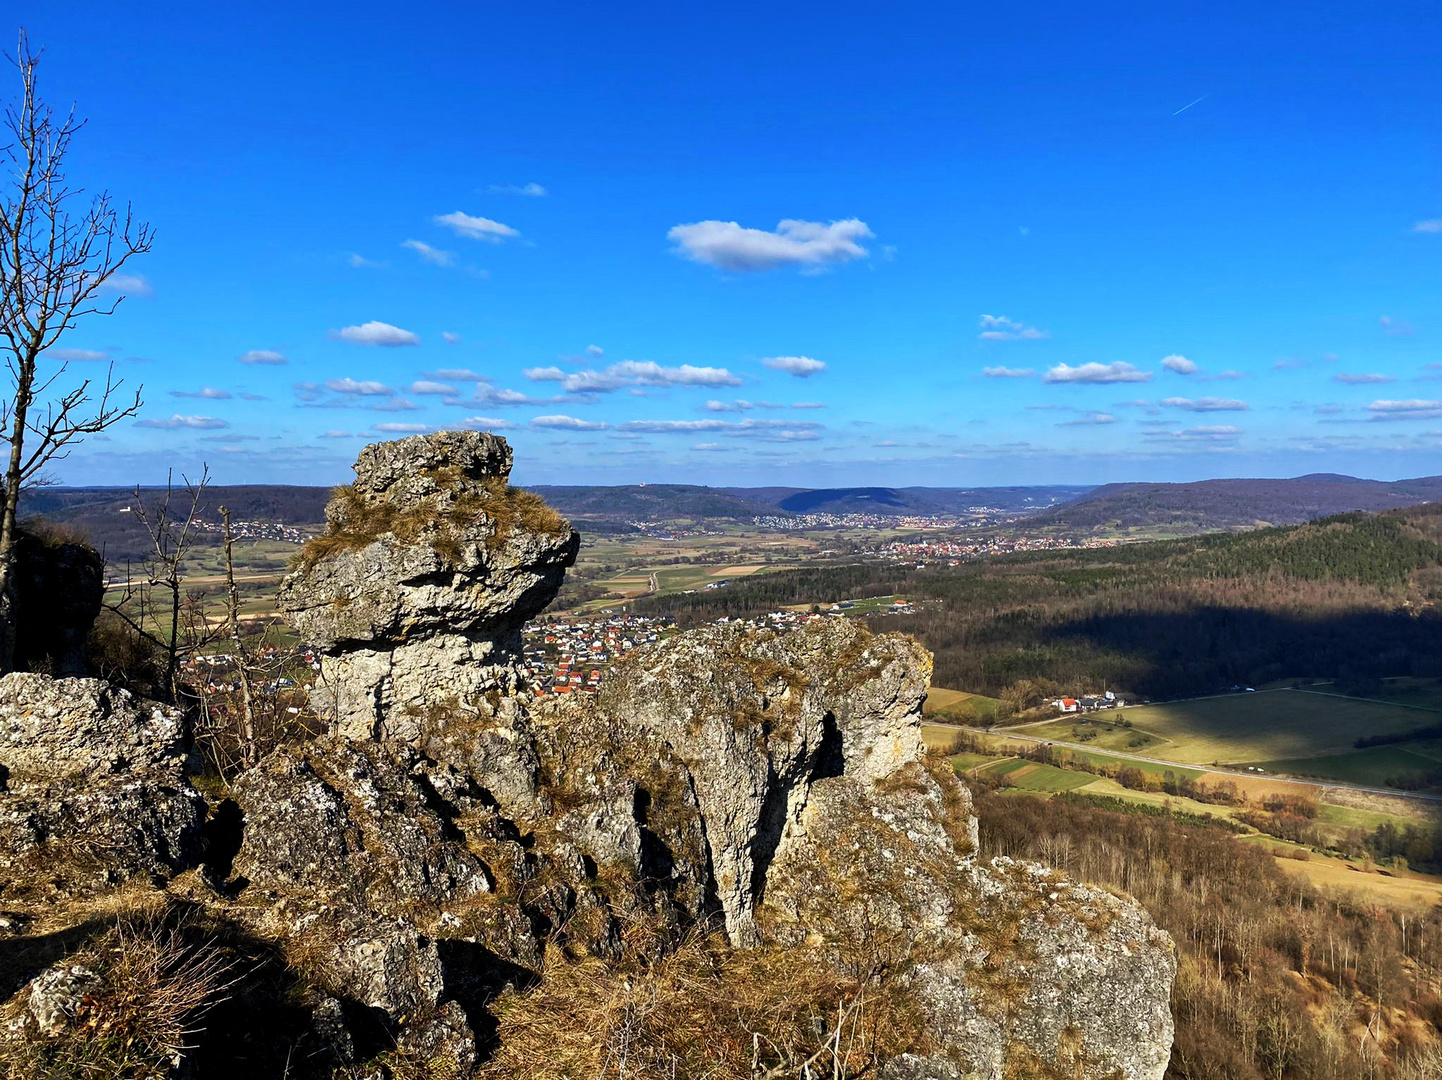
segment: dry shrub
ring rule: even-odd
[[[734,951],[718,935],[696,935],[684,939],[675,951],[652,963],[639,956],[618,965],[593,959],[565,960],[556,949],[549,954],[540,984],[529,992],[507,992],[491,1006],[499,1019],[498,1052],[477,1075],[488,1080],[525,1076],[529,1080],[604,1080],[608,1077],[729,1080],[793,1076],[809,1061],[811,1074],[851,1077],[874,1072],[877,1062],[919,1046],[923,1027],[916,1006],[895,983],[882,977],[854,979],[830,964],[819,949],[770,947]]]
[[[293,566],[307,572],[322,560],[340,552],[360,550],[384,535],[393,535],[402,546],[426,540],[443,560],[453,565],[459,563],[463,555],[462,542],[466,535],[474,532],[478,523],[488,520],[492,526],[484,541],[488,552],[495,552],[518,527],[528,532],[552,536],[564,535],[570,525],[537,495],[510,486],[499,477],[484,480],[480,491],[461,493],[448,509],[442,510],[432,496],[403,511],[388,501],[367,499],[350,484],[335,489],[332,498],[341,502],[340,510],[325,534],[309,539],[296,555]],[[439,485],[447,491],[456,486],[450,482]]]
[[[190,942],[183,928],[156,918],[122,918],[114,928],[64,960],[68,966],[81,966],[94,973],[98,981],[80,999],[64,1030],[53,1036],[40,1035],[28,1013],[29,987],[24,988],[4,1006],[3,1017],[8,1024],[23,1025],[24,1038],[0,1041],[0,1074],[12,1080],[77,1080],[103,1077],[121,1080],[144,1080],[171,1075],[200,1030],[197,1023],[207,1009],[218,1003],[231,981],[232,962],[215,942]]]

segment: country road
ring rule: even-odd
[[[1134,753],[1109,750],[1073,743],[1013,733],[1004,728],[988,730],[959,724],[943,723],[926,720],[928,726],[950,729],[978,735],[992,735],[1019,741],[1043,744],[1126,760],[1140,761],[1172,768],[1190,769],[1211,774],[1251,779],[1263,778],[1271,782],[1299,785],[1319,789],[1341,789],[1430,803],[1442,803],[1442,796],[1336,781],[1309,780],[1221,767],[1181,763]]]

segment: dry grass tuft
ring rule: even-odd
[[[609,965],[597,959],[564,960],[553,950],[537,989],[504,994],[493,1006],[499,1020],[499,1051],[477,1075],[482,1078],[526,1076],[530,1080],[604,1080],[609,1077],[734,1080],[798,1075],[807,1062],[810,1075],[853,1077],[874,1072],[877,1062],[918,1045],[923,1035],[919,1014],[906,996],[880,978],[853,979],[830,965],[819,951],[801,948],[733,950],[717,936],[692,935],[670,954],[652,963],[640,958]]]
[[[135,1080],[171,1075],[200,1029],[195,1025],[207,1009],[218,1003],[232,982],[232,962],[218,944],[188,941],[182,927],[156,919],[120,919],[113,929],[65,959],[67,965],[84,967],[96,975],[95,985],[78,1000],[65,1028],[55,1036],[40,1033],[28,1011],[29,987],[13,996],[0,1013],[6,1023],[21,1027],[25,1037],[0,1041],[0,1074],[12,1080],[79,1080],[100,1077]]]
[[[509,486],[502,478],[485,479],[480,490],[458,494],[443,510],[437,497],[428,498],[403,511],[388,501],[367,499],[351,485],[336,488],[332,496],[342,504],[325,534],[307,540],[295,558],[293,567],[304,572],[337,553],[362,549],[385,535],[393,535],[402,546],[426,541],[447,564],[457,565],[463,557],[463,541],[487,520],[491,526],[484,543],[488,552],[495,552],[518,530],[549,536],[563,536],[570,525],[537,495]],[[449,470],[432,470],[429,474],[442,492],[451,493],[459,483],[459,474],[451,476]]]

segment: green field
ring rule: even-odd
[[[1049,793],[1074,790],[1092,783],[1096,777],[1022,759],[999,759],[995,764],[978,769],[976,775],[982,778],[994,778],[1009,786],[1028,791]]]
[[[1149,755],[1190,764],[1275,762],[1349,753],[1358,738],[1414,730],[1436,722],[1436,714],[1388,702],[1298,690],[1280,689],[1196,699],[1174,703],[1126,708],[1123,713],[1135,730],[1157,738],[1144,751]],[[1066,741],[1070,726],[1057,722],[1017,729],[1023,733]],[[1125,743],[1129,735],[1124,731],[1100,737],[1094,745],[1108,747],[1104,739]]]
[[[965,720],[982,719],[994,715],[999,704],[997,699],[975,694],[933,686],[929,688],[923,708],[923,715],[942,719],[957,718]]]
[[[1381,746],[1335,754],[1311,757],[1260,761],[1254,764],[1268,771],[1374,786],[1390,786],[1387,780],[1401,776],[1422,774],[1442,768],[1442,761],[1398,746]]]

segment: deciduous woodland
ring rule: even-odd
[[[1264,848],[1237,840],[1224,825],[1183,825],[1167,814],[1112,801],[1113,810],[1086,796],[1062,795],[1046,800],[976,791],[982,853],[1041,859],[1081,879],[1123,890],[1140,900],[1177,946],[1180,965],[1171,996],[1177,1031],[1168,1076],[1177,1080],[1356,1080],[1361,1077],[1411,1080],[1438,1076],[1442,1061],[1434,1044],[1442,1017],[1436,981],[1442,969],[1442,915],[1395,909],[1327,893],[1282,872]]]
[[[1380,515],[1345,514],[1301,526],[1101,549],[1016,555],[940,569],[869,563],[783,572],[733,583],[724,590],[651,598],[638,606],[688,622],[757,614],[780,606],[899,594],[918,601],[915,615],[886,617],[885,628],[914,634],[936,653],[935,684],[1009,698],[1025,709],[1059,689],[1072,692],[1109,687],[1156,699],[1213,692],[1220,687],[1294,677],[1353,678],[1442,674],[1442,618],[1432,606],[1442,595],[1442,506],[1429,505]]]

